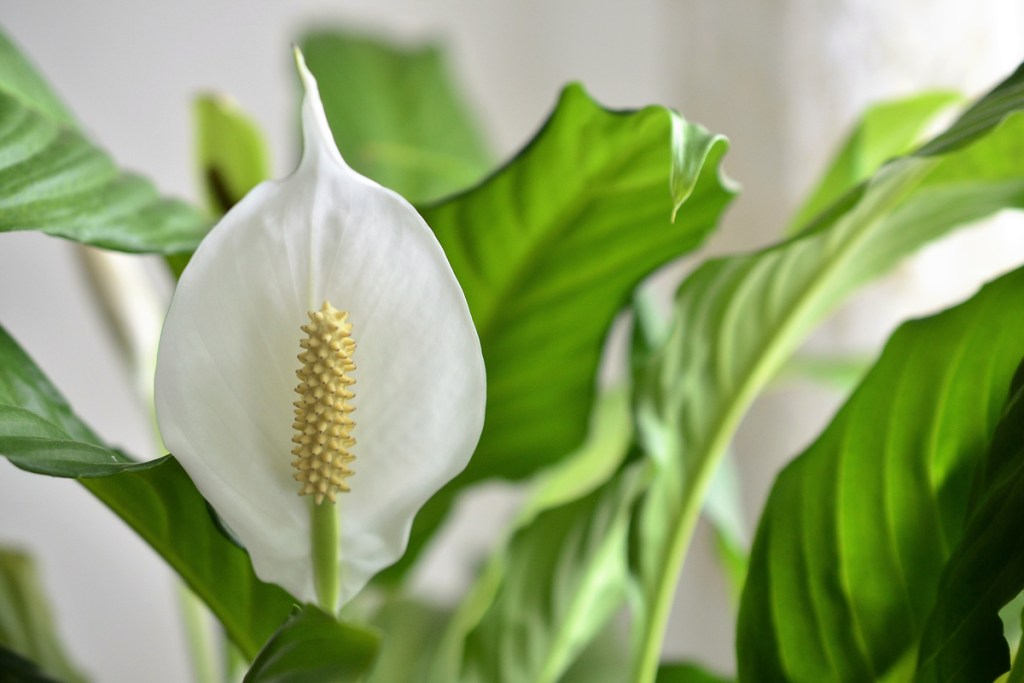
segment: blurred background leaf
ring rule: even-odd
[[[0,31],[0,127],[0,231],[36,230],[88,244],[125,251],[169,254],[193,250],[209,225],[207,220],[183,202],[161,198],[146,179],[120,171],[112,159],[88,140],[44,81],[6,36]]]
[[[27,681],[59,680],[68,683],[82,683],[86,680],[71,663],[58,635],[50,606],[39,577],[38,569],[30,556],[20,551],[8,548],[0,548],[0,648],[8,650],[7,656],[0,650],[0,680]],[[18,662],[19,656],[36,663]],[[34,673],[33,666],[39,666]]]
[[[338,31],[314,31],[299,41],[309,68],[316,75],[325,110],[336,142],[344,158],[354,169],[399,193],[413,203],[428,203],[478,182],[493,166],[493,157],[462,94],[455,88],[447,58],[438,44],[408,48],[357,33]]]
[[[869,178],[888,160],[911,152],[927,132],[928,126],[963,99],[959,94],[948,92],[926,92],[899,99],[876,103],[864,112],[829,164],[821,179],[794,214],[786,230],[786,234],[792,234],[808,224],[821,212],[840,199],[842,195]]]

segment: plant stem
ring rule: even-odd
[[[314,572],[314,581],[319,607],[333,616],[337,615],[340,598],[340,578],[339,513],[337,505],[326,501],[319,505],[310,496],[313,568]]]

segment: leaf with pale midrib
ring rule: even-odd
[[[1024,270],[1019,270],[989,285],[968,302],[935,317],[905,324],[894,334],[878,362],[819,439],[779,475],[765,509],[755,543],[739,621],[738,650],[742,681],[879,681],[914,655],[926,620],[938,595],[941,569],[962,535],[971,475],[978,468],[999,417],[1015,369],[1024,353]],[[1008,664],[1004,643],[1002,659],[987,649],[995,668]],[[982,680],[986,671],[973,671],[971,680]],[[966,597],[967,585],[950,588]],[[998,639],[1002,631],[993,611]]]
[[[650,608],[641,682],[651,680],[656,653],[651,644],[659,640],[679,564],[712,475],[748,406],[821,317],[857,287],[892,268],[903,256],[953,229],[1004,208],[1024,206],[1024,93],[1018,92],[1024,76],[1020,70],[972,108],[924,154],[900,158],[885,165],[873,178],[848,193],[790,240],[756,253],[711,260],[695,271],[680,287],[675,298],[675,326],[664,346],[652,355],[638,387],[638,407],[643,417],[643,442],[662,469],[644,504],[641,528],[645,539],[637,564]]]

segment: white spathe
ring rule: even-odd
[[[300,484],[293,479],[292,428],[301,327],[325,300],[348,313],[355,341],[354,460],[350,492],[339,495],[342,604],[356,594],[376,572],[396,561],[405,551],[413,516],[435,491],[465,468],[479,438],[484,416],[485,374],[480,346],[464,295],[434,234],[406,200],[348,168],[334,144],[314,78],[296,55],[305,91],[302,107],[304,154],[296,171],[285,179],[260,183],[226,215],[202,242],[179,281],[163,328],[156,373],[156,413],[164,443],[249,552],[258,577],[282,586],[300,600],[315,602],[309,497],[299,497]]]

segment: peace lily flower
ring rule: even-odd
[[[432,494],[464,468],[478,440],[483,420],[485,377],[479,342],[462,292],[442,250],[425,222],[404,199],[350,169],[334,145],[315,82],[297,50],[296,59],[305,90],[302,111],[304,150],[298,169],[283,180],[263,182],[238,203],[203,240],[179,282],[163,327],[156,374],[156,410],[163,441],[247,550],[259,578],[281,585],[299,599],[335,609],[357,593],[375,573],[397,560],[405,550],[413,516]]]

